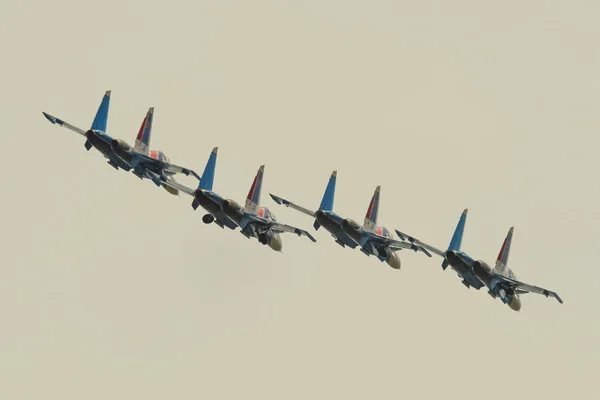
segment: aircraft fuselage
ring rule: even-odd
[[[455,251],[446,251],[446,258],[449,264],[463,280],[463,284],[468,287],[472,287],[479,289],[485,286],[489,289],[488,293],[494,298],[498,297],[513,310],[519,311],[521,307],[521,303],[518,294],[508,288],[501,287],[498,282],[494,277],[493,269],[489,265],[484,262],[474,260],[464,253]]]
[[[241,232],[247,237],[252,237],[257,238],[260,243],[264,245],[269,245],[269,247],[276,251],[281,251],[283,246],[282,240],[279,234],[272,231],[267,225],[254,221],[246,221],[247,213],[244,208],[234,200],[228,199],[223,201],[221,207],[226,216],[229,218],[242,228]],[[275,219],[271,216],[271,212],[265,207],[260,207],[256,215],[258,217],[263,218],[268,221]]]
[[[474,271],[473,265],[475,261],[464,253],[455,251],[446,251],[445,257],[449,264],[463,280],[462,282],[465,286],[474,288],[478,290],[485,285],[479,280]]]
[[[322,226],[336,238],[336,243],[340,244],[343,247],[347,246],[353,248],[357,247],[357,243],[353,240],[343,231],[342,226],[344,219],[338,215],[332,212],[328,212],[320,210],[316,212],[315,217],[318,224]]]
[[[521,307],[521,302],[519,296],[512,288],[502,285],[499,279],[495,277],[493,268],[483,261],[476,261],[473,265],[474,271],[477,276],[488,288],[488,294],[494,298],[499,297],[501,301],[515,311],[519,311]]]
[[[383,240],[392,238],[392,237],[388,229],[379,226],[375,228],[374,232],[365,231],[357,222],[351,219],[344,219],[342,222],[341,227],[344,233],[361,246],[361,251],[368,256],[373,255],[383,262],[387,262],[393,269],[400,269],[401,264],[400,259]]]
[[[112,142],[115,141],[111,137],[102,132],[90,130],[86,132],[87,144],[86,142],[86,148],[88,143],[109,159],[109,164],[116,169],[120,168],[126,171],[130,171],[131,167],[128,162],[113,150]]]

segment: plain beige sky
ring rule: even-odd
[[[4,169],[0,237],[3,260],[0,267],[0,398],[5,399],[353,399],[444,398],[477,399],[594,397],[599,369],[600,193],[597,180],[600,83],[600,8],[595,1],[506,1],[499,3],[472,1],[212,1],[151,3],[144,1],[10,1],[0,4],[0,42],[2,50],[2,144]],[[402,252],[403,270],[398,272],[359,252],[341,248],[323,231],[316,232],[317,244],[292,235],[285,236],[283,256],[232,232],[204,225],[187,198],[176,198],[130,174],[114,171],[96,151],[85,152],[82,137],[47,123],[41,110],[87,128],[106,89],[114,90],[107,133],[132,142],[148,107],[156,106],[152,143],[175,162],[201,171],[213,146],[220,146],[215,190],[242,202],[259,165],[266,164],[262,201],[283,221],[310,229],[311,219],[271,202],[268,191],[316,208],[331,170],[339,169],[335,211],[361,221],[375,186],[382,185],[380,223],[410,233],[438,247],[446,247],[462,208],[470,209],[463,246],[473,257],[493,262],[509,226],[516,226],[509,264],[521,280],[557,291],[566,303],[534,295],[524,295],[522,312],[516,313],[484,293],[466,289],[452,271],[441,271],[440,260]]]

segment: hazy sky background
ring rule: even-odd
[[[600,116],[600,8],[596,1],[247,1],[148,2],[144,1],[5,1],[0,6],[0,43],[2,48],[3,184],[0,233],[3,258],[0,268],[0,399],[347,399],[448,398],[477,399],[590,397],[596,391],[599,368],[600,194],[597,177]],[[110,167],[97,151],[85,152],[82,137],[46,122],[42,110],[88,129],[103,93],[113,90],[107,133],[132,143],[148,107],[156,106],[152,142],[175,162],[201,172],[212,147],[220,146],[214,190],[242,202],[259,165],[266,164],[262,201],[281,221],[313,230],[311,218],[272,203],[268,191],[316,209],[332,169],[339,170],[335,211],[361,222],[375,186],[383,185],[379,221],[445,249],[462,209],[470,208],[463,248],[475,258],[493,263],[509,226],[516,226],[509,264],[521,280],[559,292],[566,303],[525,294],[518,314],[481,291],[467,290],[452,270],[441,271],[439,259],[401,251],[401,272],[359,252],[339,247],[325,231],[316,232],[317,243],[291,235],[285,236],[283,256],[234,232],[203,224],[189,197],[176,198],[149,182]]]

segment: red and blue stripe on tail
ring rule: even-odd
[[[507,267],[510,249],[513,235],[514,227],[511,227],[508,232],[501,249],[498,255],[495,266],[495,273],[503,274]]]
[[[262,182],[264,173],[264,165],[261,165],[255,177],[251,187],[248,193],[245,205],[245,210],[250,213],[255,214],[259,211],[260,199],[262,186]]]
[[[377,186],[374,193],[370,203],[364,220],[363,227],[366,231],[371,232],[375,232],[377,227],[378,213],[381,186]]]
[[[134,149],[139,153],[148,154],[149,150],[151,134],[153,119],[154,107],[151,107],[148,111],[143,121],[135,141]]]

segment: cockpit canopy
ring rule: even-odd
[[[277,222],[277,220],[273,212],[267,208],[265,207],[260,207],[258,211],[258,215],[263,218],[271,220],[275,222]]]
[[[513,271],[509,268],[506,268],[505,274],[508,278],[512,279],[517,280],[517,278]]]
[[[168,157],[161,151],[155,150],[150,150],[149,153],[149,157],[153,158],[153,159],[167,163],[170,163],[170,161]]]
[[[393,238],[390,232],[387,228],[380,226],[378,226],[375,231],[376,234],[387,238]]]

